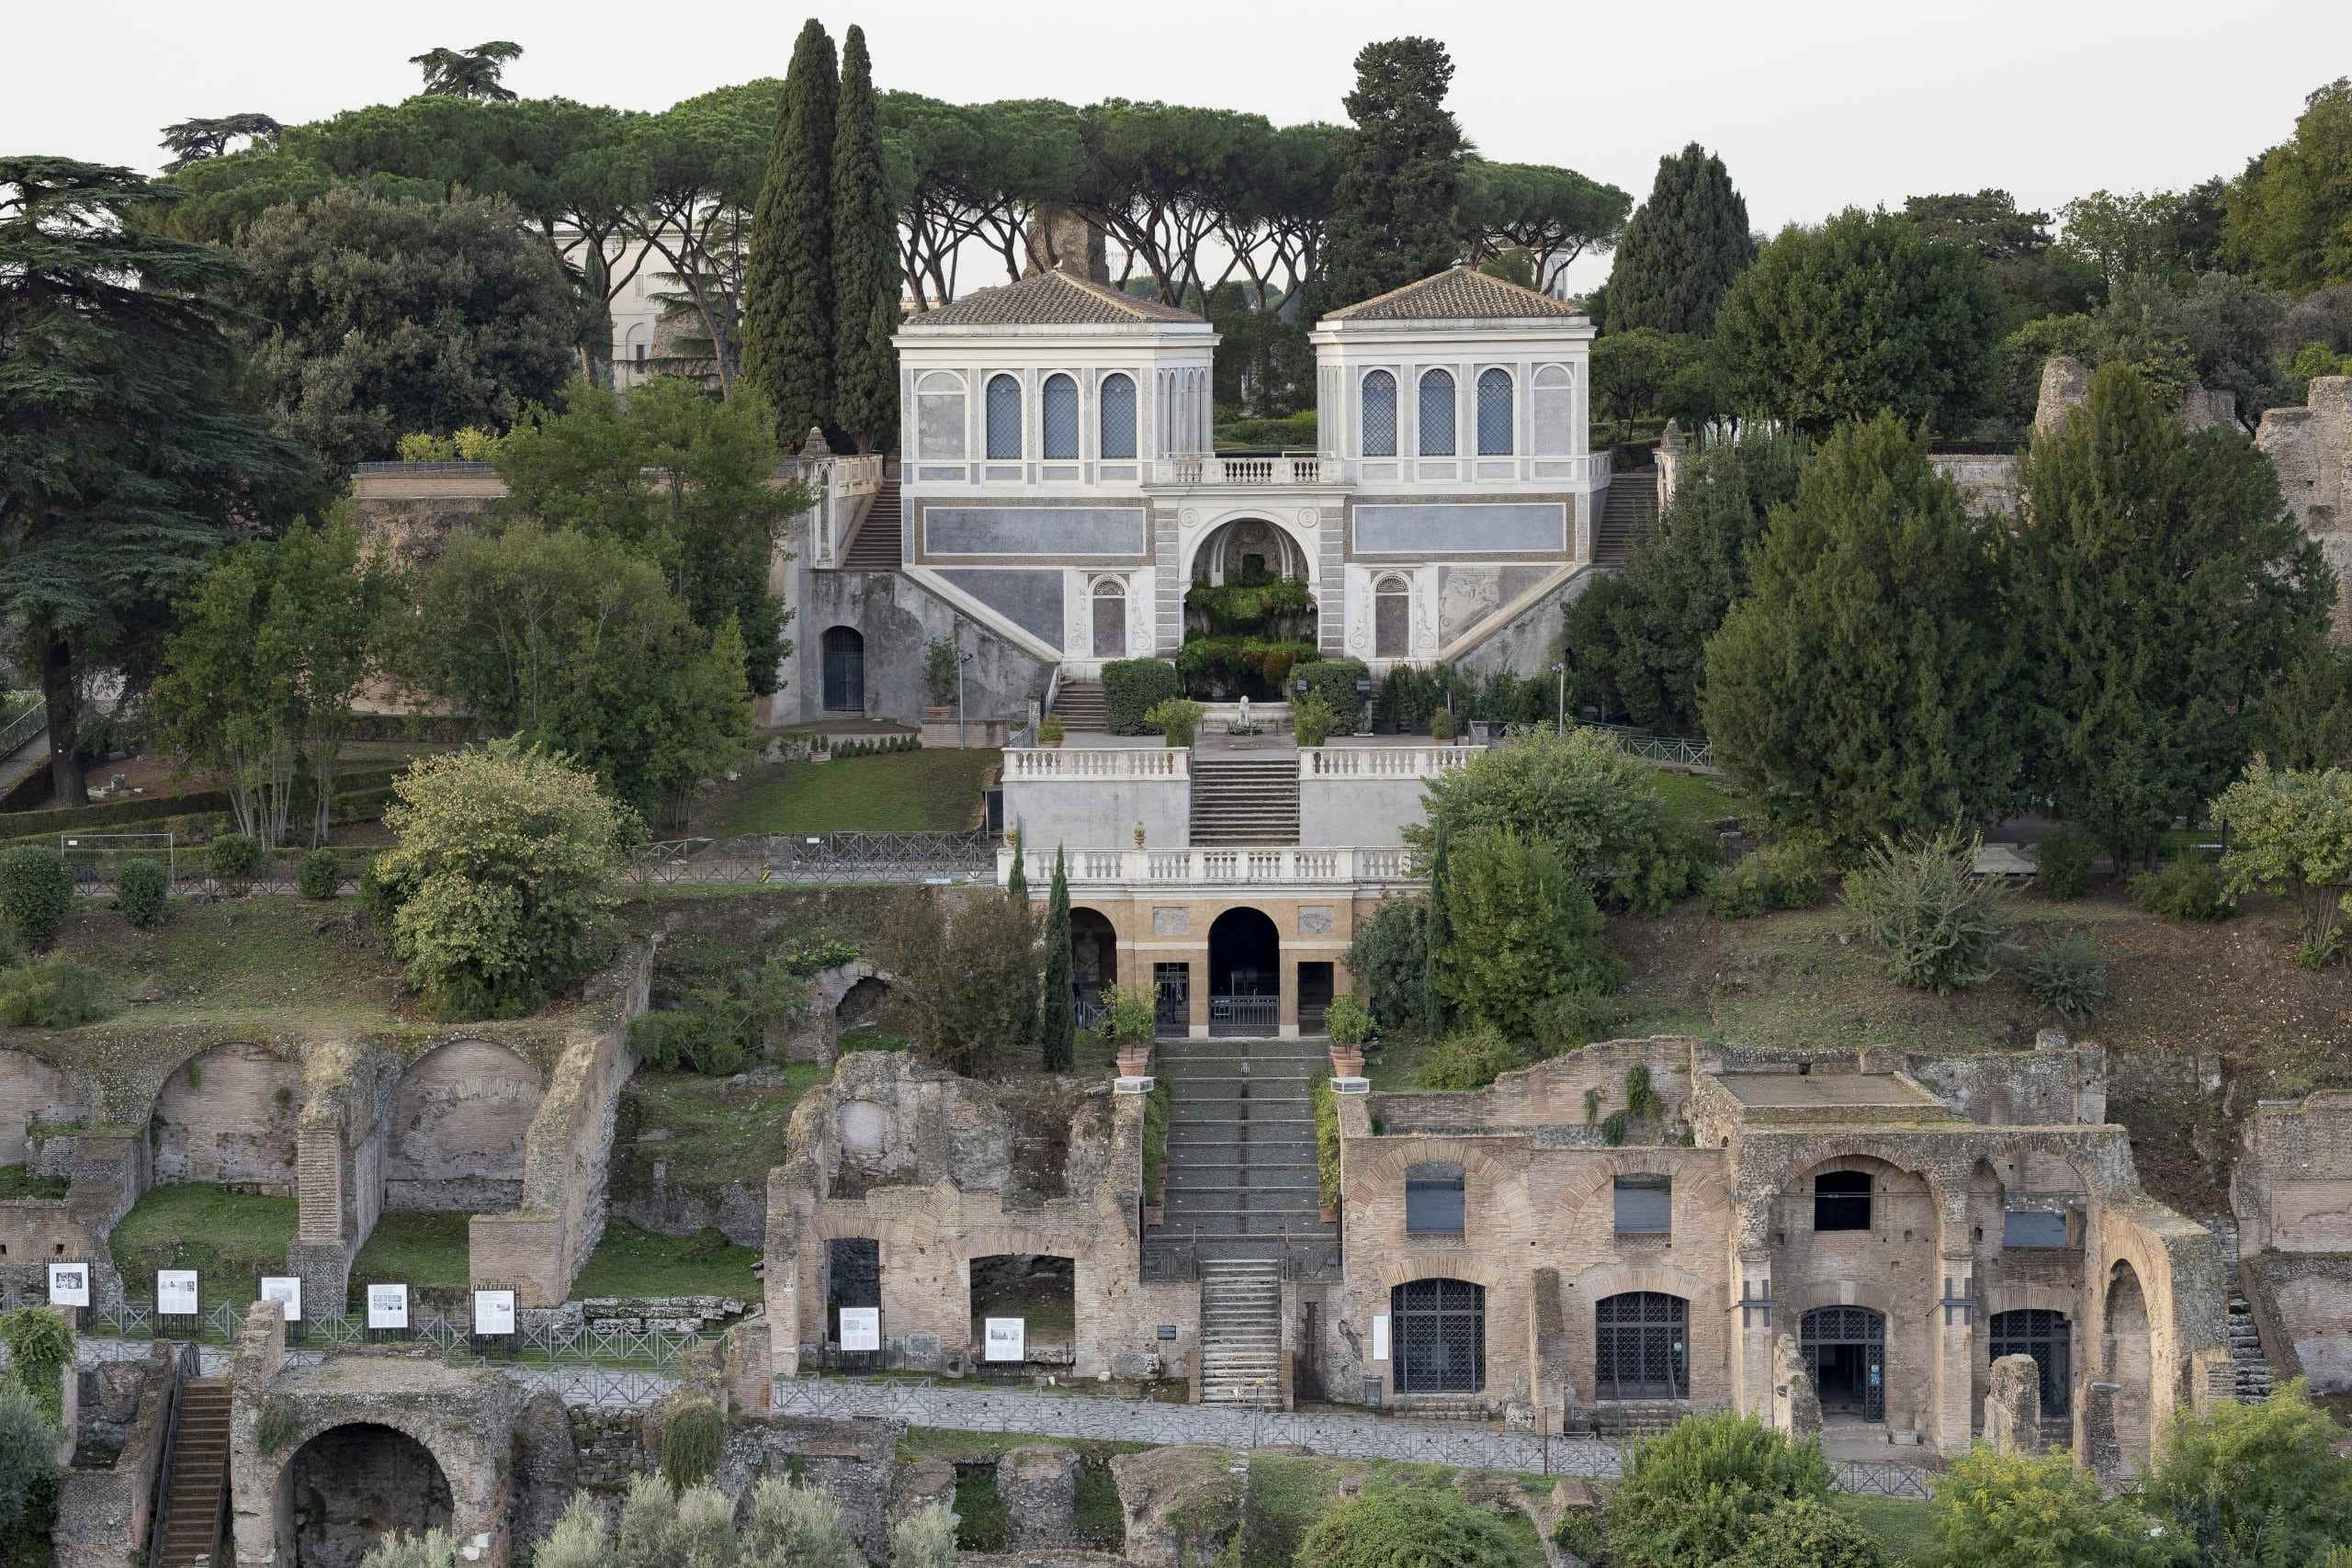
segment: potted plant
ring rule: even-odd
[[[1148,1073],[1156,1021],[1156,994],[1144,987],[1114,985],[1103,991],[1102,998],[1106,1010],[1103,1026],[1115,1045],[1120,1075],[1124,1077],[1141,1077]]]
[[[928,700],[923,715],[926,725],[943,725],[954,722],[959,673],[959,649],[952,637],[929,639],[925,648],[922,676]]]
[[[1058,749],[1063,743],[1065,733],[1063,722],[1059,716],[1048,714],[1038,724],[1036,739],[1038,745],[1047,749]]]
[[[1203,704],[1184,698],[1169,698],[1152,705],[1144,715],[1146,724],[1161,731],[1170,749],[1189,748],[1193,744],[1198,727],[1206,711]]]
[[[1432,711],[1430,721],[1430,732],[1432,739],[1442,744],[1453,744],[1456,737],[1456,728],[1453,716],[1450,708],[1440,707]]]
[[[1134,825],[1133,833],[1135,847],[1139,850],[1145,847],[1147,835],[1145,825],[1140,820]]]
[[[1334,1077],[1353,1078],[1363,1077],[1364,1059],[1363,1046],[1374,1032],[1374,1021],[1369,1012],[1352,994],[1334,998],[1326,1010],[1326,1028],[1330,1040],[1329,1054]]]

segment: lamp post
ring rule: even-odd
[[[1555,660],[1551,669],[1558,679],[1559,691],[1556,727],[1559,733],[1565,735],[1565,688],[1566,664],[1565,660]]]
[[[975,656],[969,651],[959,649],[957,659],[957,703],[958,743],[959,749],[965,749],[968,746],[966,731],[964,685],[964,668]]]

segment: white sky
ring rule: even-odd
[[[2007,186],[2024,207],[2051,207],[2086,190],[2170,187],[2239,170],[2248,155],[2285,137],[2306,92],[2352,67],[2352,5],[2340,0],[2041,0],[2036,4],[1906,0],[1684,0],[1647,5],[1358,0],[1342,5],[1261,0],[1116,0],[1082,6],[1034,0],[872,0],[820,13],[836,39],[852,21],[865,27],[880,85],[963,102],[1020,96],[1162,98],[1261,111],[1278,122],[1341,118],[1353,53],[1365,41],[1420,31],[1442,37],[1458,65],[1451,103],[1481,152],[1498,159],[1566,164],[1645,197],[1659,156],[1695,138],[1722,154],[1759,230],[1924,192]],[[152,0],[0,0],[0,152],[50,152],[153,170],[159,126],[185,118],[260,110],[289,123],[409,95],[419,83],[408,55],[511,38],[528,51],[505,75],[515,91],[653,109],[718,85],[784,72],[803,10],[779,4],[508,0],[502,4],[254,0],[197,7]],[[1578,288],[1599,281],[1606,264],[1571,275]]]

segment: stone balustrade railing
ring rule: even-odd
[[[1066,871],[1070,885],[1121,885],[1162,887],[1305,885],[1319,886],[1394,883],[1418,880],[1408,847],[1216,846],[1213,847],[1078,850],[1067,852]],[[1028,850],[1024,875],[1033,886],[1044,886],[1053,874],[1054,854]],[[999,851],[999,883],[1009,882],[1014,852],[1009,848]]]
[[[813,504],[809,514],[811,558],[820,567],[838,564],[850,530],[860,514],[861,501],[879,490],[885,476],[885,457],[879,454],[827,457],[803,462],[803,477],[811,492]]]
[[[1121,780],[1181,782],[1190,780],[1190,750],[1156,746],[1125,748],[1030,748],[1007,750],[1003,754],[1005,782],[1019,783],[1067,780],[1091,781]]]
[[[1392,747],[1383,746],[1302,748],[1298,753],[1300,781],[1426,780],[1460,768],[1488,748],[1476,745],[1434,745],[1423,747]]]
[[[1309,455],[1288,454],[1276,457],[1218,457],[1197,455],[1157,460],[1152,466],[1152,482],[1164,485],[1196,486],[1294,486],[1338,484],[1343,480],[1342,460]]]

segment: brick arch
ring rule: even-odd
[[[501,1213],[519,1207],[527,1135],[544,1093],[544,1077],[537,1066],[502,1042],[457,1038],[435,1046],[409,1064],[394,1086],[384,1161],[385,1205],[387,1209]]]
[[[158,1088],[148,1116],[155,1182],[235,1182],[290,1195],[296,1187],[298,1122],[308,1095],[300,1059],[257,1042],[221,1042],[181,1059]]]
[[[1948,1187],[1948,1174],[1924,1163],[1900,1143],[1870,1134],[1827,1137],[1801,1146],[1785,1161],[1779,1176],[1768,1190],[1774,1197],[1790,1193],[1800,1179],[1824,1169],[1859,1168],[1836,1163],[1842,1160],[1870,1159],[1924,1183],[1941,1223],[1950,1224],[1956,1216],[1964,1225],[1966,1177],[1962,1171],[1957,1195]],[[1740,1244],[1743,1248],[1766,1247],[1770,1234],[1770,1203],[1743,1204]]]
[[[1675,1181],[1674,1204],[1679,1210],[1687,1201],[1696,1212],[1713,1213],[1730,1203],[1729,1185],[1721,1168],[1699,1168],[1679,1149],[1636,1147],[1612,1151],[1610,1157],[1590,1163],[1589,1174],[1582,1174],[1560,1194],[1559,1214],[1570,1227],[1605,1201],[1611,1201],[1616,1177],[1627,1175],[1668,1176]]]
[[[1826,1280],[1793,1280],[1785,1293],[1775,1280],[1777,1302],[1773,1325],[1775,1333],[1782,1332],[1782,1318],[1785,1314],[1787,1333],[1798,1334],[1804,1314],[1818,1308],[1849,1305],[1868,1308],[1886,1318],[1891,1339],[1906,1300],[1894,1287],[1878,1281]],[[1914,1298],[1920,1288],[1915,1284],[1907,1287]]]
[[[1348,1174],[1351,1184],[1359,1179],[1370,1183],[1403,1183],[1408,1166],[1437,1162],[1460,1163],[1466,1180],[1480,1179],[1499,1183],[1517,1179],[1524,1171],[1524,1161],[1504,1158],[1479,1138],[1416,1137],[1404,1146],[1387,1146]]]
[[[75,1108],[75,1098],[63,1071],[44,1058],[24,1050],[0,1048],[0,1166],[25,1163],[29,1156],[28,1134],[32,1121],[54,1117],[62,1111],[69,1117]]]
[[[2039,1283],[2014,1282],[1991,1285],[1984,1292],[1984,1311],[1986,1317],[2015,1310],[2042,1310],[2062,1313],[2079,1329],[2082,1318],[2083,1291],[2082,1286],[2060,1287]]]
[[[1690,1303],[1695,1314],[1720,1294],[1700,1278],[1670,1264],[1614,1261],[1591,1267],[1574,1277],[1572,1288],[1584,1311],[1589,1313],[1595,1303],[1606,1298],[1633,1292],[1651,1292],[1681,1297]]]
[[[1505,1271],[1471,1249],[1434,1248],[1424,1251],[1392,1250],[1383,1257],[1374,1275],[1374,1282],[1383,1293],[1377,1311],[1385,1311],[1385,1292],[1396,1286],[1427,1279],[1455,1279],[1477,1284],[1492,1292],[1503,1287]],[[1487,1303],[1491,1314],[1494,1303]]]

